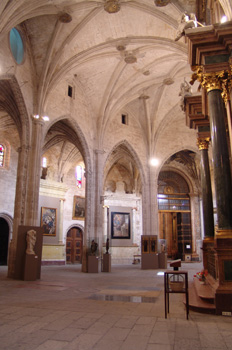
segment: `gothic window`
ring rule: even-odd
[[[10,49],[13,56],[18,65],[23,63],[24,55],[24,45],[21,34],[19,32],[16,28],[12,28],[9,35]]]
[[[45,168],[47,167],[47,159],[48,158],[44,157],[42,159],[42,167]]]
[[[68,96],[72,98],[73,94],[73,90],[72,86],[68,85]]]
[[[121,117],[121,123],[125,125],[128,125],[128,115],[124,114],[122,114]]]
[[[82,166],[78,165],[77,167],[76,165],[76,184],[79,189],[82,187],[82,182],[83,170]]]

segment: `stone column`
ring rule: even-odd
[[[214,237],[214,228],[213,207],[212,194],[211,181],[209,164],[208,153],[209,138],[198,138],[198,145],[200,152],[201,156],[200,171],[201,182],[202,198],[203,219],[204,233],[204,239]]]
[[[44,121],[41,119],[34,119],[33,117],[32,124],[32,136],[30,152],[29,163],[28,165],[29,173],[27,185],[27,190],[26,213],[26,220],[25,224],[33,226],[37,224],[38,214],[39,189],[40,184],[41,170],[41,161],[42,143],[43,129]]]
[[[231,86],[231,69],[218,72],[208,73],[203,73],[202,67],[198,67],[196,75],[196,79],[200,81],[201,85],[207,90],[208,96],[208,104],[210,120],[210,127],[212,148],[214,177],[215,183],[216,201],[217,207],[218,225],[217,236],[223,237],[232,238],[232,193],[231,176],[229,156],[225,122],[226,112],[223,100],[226,101],[229,97],[229,93]]]
[[[63,217],[64,203],[64,199],[60,199],[59,202],[60,200],[60,211],[59,226],[59,244],[63,244]]]
[[[103,214],[103,210],[101,200],[102,191],[103,183],[103,166],[102,164],[103,156],[105,152],[102,150],[95,149],[94,154],[95,152],[95,168],[96,172],[95,179],[95,211],[94,216],[95,228],[93,233],[93,237],[98,237],[99,241],[99,249],[101,248],[103,232],[102,219]]]
[[[8,278],[14,278],[15,266],[17,240],[18,226],[25,224],[25,214],[26,192],[27,173],[28,169],[28,161],[29,147],[26,145],[24,145],[18,149],[18,156],[17,179],[16,187],[15,204],[14,211],[13,230],[12,239],[9,246],[8,267]]]
[[[82,268],[82,272],[88,272],[87,259],[87,247],[89,239],[94,238],[98,238],[99,248],[99,252],[102,249],[103,229],[102,223],[103,211],[101,200],[102,189],[103,183],[103,156],[106,151],[95,149],[94,152],[94,159],[93,166],[94,170],[93,174],[89,172],[85,174],[87,175],[86,190],[86,195],[89,197],[86,209],[87,210],[86,214],[85,225],[85,230],[86,236],[83,242],[83,251]]]
[[[200,171],[201,180],[202,198],[203,225],[204,229],[203,250],[203,263],[204,269],[207,269],[211,274],[211,267],[208,263],[208,257],[209,251],[213,248],[214,242],[214,226],[213,207],[212,192],[210,172],[209,163],[208,152],[209,138],[202,138],[198,137],[198,145],[200,152],[201,156]]]
[[[210,122],[213,158],[213,165],[215,181],[216,199],[217,206],[218,224],[218,229],[227,230],[232,230],[232,197],[231,174],[227,140],[225,122],[225,110],[222,98],[221,97],[221,90],[211,90],[208,94],[209,107],[210,115]]]
[[[149,165],[148,175],[146,181],[143,185],[142,207],[143,215],[143,234],[146,235],[158,235],[158,214],[157,191],[157,180],[156,169],[153,167]]]
[[[216,253],[215,269],[218,280],[218,286],[216,290],[215,296],[216,314],[222,314],[225,312],[231,312],[232,306],[232,287],[231,285],[232,275],[231,267],[232,261],[232,193],[231,174],[225,122],[226,114],[224,103],[229,97],[231,87],[232,71],[230,66],[228,70],[224,70],[219,72],[207,73],[203,73],[202,67],[199,67],[196,75],[202,86],[207,89],[208,97],[208,101],[213,159],[213,163],[218,222],[218,228],[216,232],[214,245]]]

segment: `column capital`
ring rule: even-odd
[[[105,150],[101,149],[94,149],[94,153],[97,154],[104,154],[105,152]]]
[[[232,81],[231,83],[232,75],[232,66],[231,64],[229,69],[216,72],[206,73],[203,72],[203,66],[199,66],[193,67],[194,72],[195,71],[192,75],[192,80],[191,78],[190,84],[193,85],[196,80],[200,82],[201,86],[206,89],[207,93],[214,90],[220,90],[221,92],[222,97],[225,103],[230,99],[230,93],[232,86]]]
[[[197,140],[197,145],[200,151],[201,150],[207,150],[209,145],[210,137],[202,138],[200,136]]]
[[[42,118],[38,118],[38,119],[33,116],[31,118],[34,125],[39,125],[44,126],[45,124],[44,120]]]

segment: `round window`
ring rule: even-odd
[[[10,32],[10,48],[13,56],[15,60],[18,64],[21,64],[23,62],[24,54],[24,47],[22,38],[19,32],[16,28],[12,28]]]

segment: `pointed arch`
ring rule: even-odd
[[[10,75],[6,75],[1,77],[0,82],[0,94],[3,98],[0,101],[0,106],[10,115],[14,122],[17,128],[20,137],[21,145],[29,145],[30,135],[30,122],[28,114],[22,93],[17,80],[14,76]]]
[[[112,167],[120,158],[124,157],[134,161],[134,163],[139,171],[139,172],[141,179],[141,183],[144,184],[145,182],[146,177],[143,168],[142,164],[136,152],[132,146],[131,146],[127,140],[122,140],[124,141],[121,141],[113,147],[111,151],[105,161],[104,170],[104,174],[103,183],[105,183],[107,175]]]
[[[86,202],[86,208],[90,214],[91,212],[91,197],[93,192],[92,188],[93,184],[92,178],[93,174],[92,163],[89,146],[87,143],[85,136],[77,122],[68,115],[63,115],[53,121],[53,123],[47,126],[46,131],[44,137],[44,151],[58,142],[63,142],[66,140],[71,143],[79,150],[82,157],[85,165],[86,185],[86,190],[85,194]],[[85,226],[85,232],[89,232],[91,223],[91,214],[86,215]],[[55,134],[46,140],[46,136],[50,133],[54,133]]]

